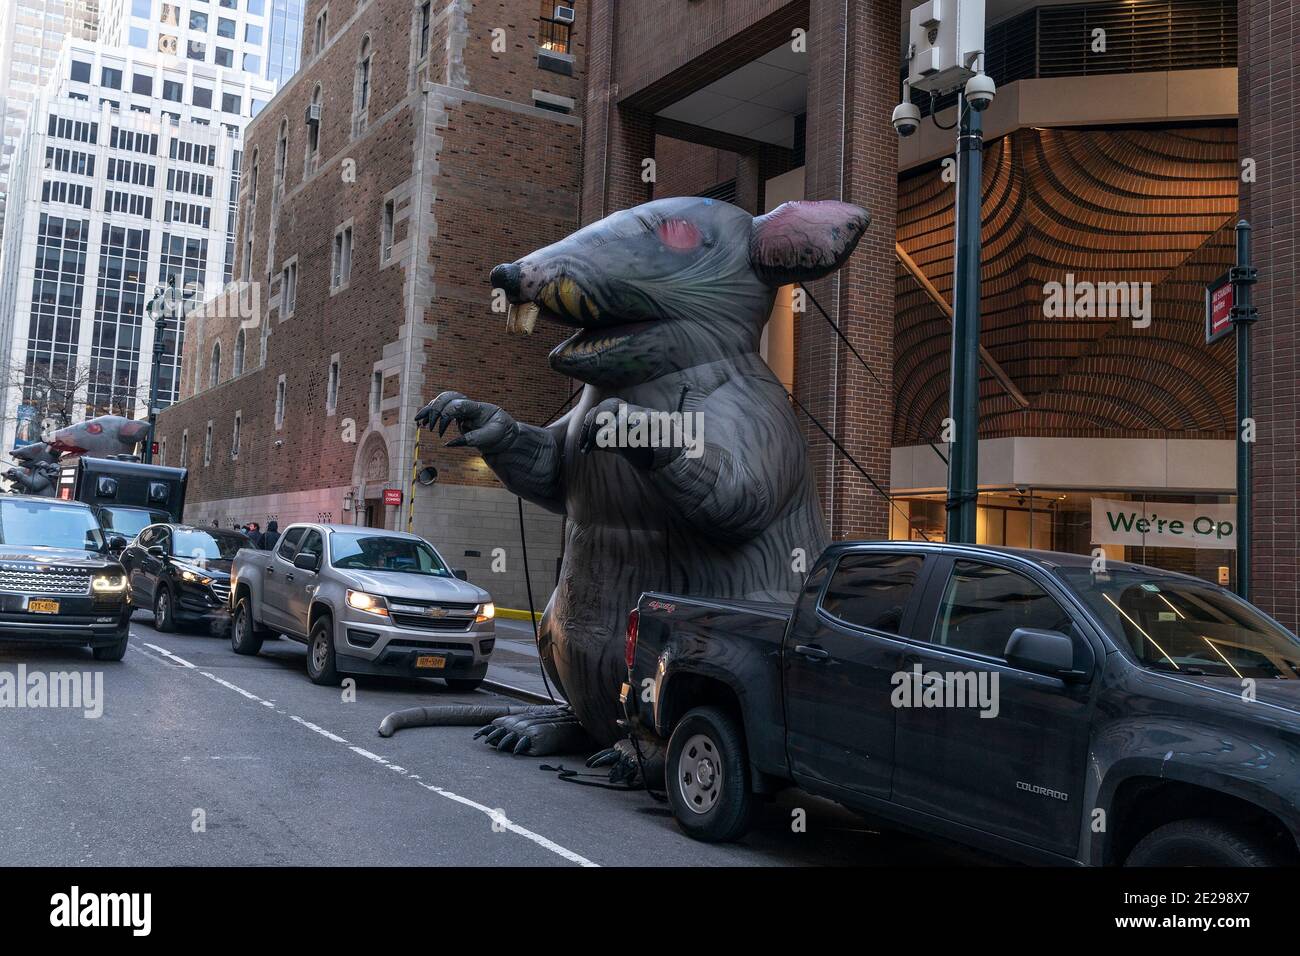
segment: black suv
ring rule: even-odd
[[[178,524],[163,523],[149,526],[121,553],[121,561],[126,570],[133,603],[153,610],[156,629],[170,633],[179,624],[206,624],[221,629],[229,624],[230,565],[237,550],[251,546],[247,538],[237,532]]]
[[[127,602],[125,575],[119,562],[113,559],[99,523],[88,505],[42,497],[4,495],[0,497],[0,640],[89,645],[97,660],[118,661],[124,657],[128,642],[130,606]]]

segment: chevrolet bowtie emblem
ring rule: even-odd
[[[427,607],[424,612],[426,616],[441,618],[447,616],[448,612],[447,609],[440,607]]]

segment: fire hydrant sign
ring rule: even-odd
[[[1148,503],[1092,498],[1092,544],[1102,544],[1211,549],[1234,549],[1236,545],[1235,526],[1235,506],[1230,504],[1198,504]]]
[[[400,506],[402,502],[403,494],[402,490],[398,489],[386,488],[383,492],[383,504],[391,506]]]

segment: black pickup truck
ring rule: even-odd
[[[621,694],[629,731],[667,747],[665,783],[676,818],[686,833],[704,840],[734,840],[746,831],[759,796],[793,784],[879,820],[1028,862],[1103,865],[1264,865],[1296,863],[1300,824],[1300,640],[1272,619],[1222,588],[1186,575],[1115,561],[1098,570],[1087,556],[944,544],[873,542],[833,544],[813,567],[794,606],[645,593],[628,619],[628,677]]]
[[[127,600],[126,580],[122,565],[110,555],[110,544],[89,505],[50,498],[0,494],[0,640],[90,646],[96,660],[121,661],[127,649],[131,608]],[[120,540],[110,543],[115,547],[125,543]]]

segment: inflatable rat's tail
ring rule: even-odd
[[[535,713],[540,714],[548,712],[550,708],[537,706],[481,705],[448,705],[420,707],[397,711],[386,716],[381,723],[378,732],[381,737],[388,738],[401,729],[423,726],[481,726],[502,717]]]

